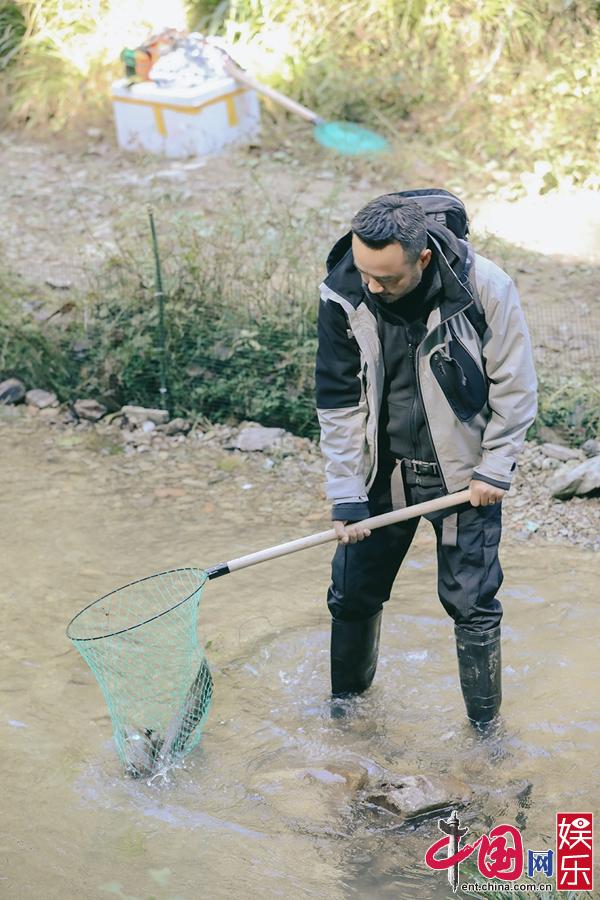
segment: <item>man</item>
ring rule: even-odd
[[[501,501],[510,484],[527,429],[535,418],[537,385],[529,336],[514,283],[496,264],[480,256],[446,224],[462,211],[465,236],[469,231],[462,203],[446,191],[427,190],[379,196],[356,214],[349,233],[336,243],[327,261],[328,275],[321,286],[316,377],[317,403],[329,498],[333,501],[332,517],[338,538],[327,599],[332,618],[331,645],[332,695],[337,698],[360,693],[369,688],[376,670],[382,610],[417,527],[418,518],[370,532],[356,523],[371,516],[468,488],[471,502],[428,516],[437,538],[438,590],[441,603],[454,621],[460,681],[469,720],[480,725],[494,719],[501,704],[500,605],[496,595],[504,576],[497,556],[501,532]],[[424,208],[450,211],[426,216]]]

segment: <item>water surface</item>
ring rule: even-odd
[[[181,768],[150,784],[123,778],[114,752],[106,704],[90,672],[64,636],[65,623],[84,605],[118,585],[169,567],[210,564],[325,527],[326,519],[314,522],[314,498],[297,497],[298,512],[290,513],[290,490],[273,479],[260,495],[244,487],[248,473],[208,484],[198,457],[123,459],[50,438],[48,429],[13,423],[0,427],[3,481],[0,497],[3,632],[0,711],[5,763],[2,769],[3,828],[2,895],[11,898],[228,898],[393,898],[407,900],[452,897],[444,877],[426,870],[422,856],[439,834],[435,821],[403,830],[391,815],[379,815],[354,803],[352,790],[330,774],[335,770],[453,775],[472,786],[476,796],[465,814],[474,836],[502,821],[521,826],[526,848],[552,847],[555,812],[559,809],[596,811],[599,780],[598,654],[594,636],[600,576],[600,556],[564,547],[503,544],[504,662],[503,728],[497,738],[481,742],[466,724],[457,676],[452,626],[435,597],[435,549],[429,525],[423,522],[385,613],[377,679],[349,719],[331,719],[327,700],[329,619],[324,600],[331,547],[316,549],[228,576],[207,585],[201,602],[200,628],[215,678],[215,697],[202,742]],[[532,784],[525,801],[517,796],[520,784]],[[267,492],[272,514],[260,513]]]

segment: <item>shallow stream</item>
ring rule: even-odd
[[[120,773],[104,699],[92,675],[65,637],[66,621],[95,597],[137,578],[171,567],[210,564],[326,527],[326,519],[278,513],[278,482],[273,480],[271,516],[262,515],[252,489],[242,490],[234,478],[208,485],[202,475],[194,479],[194,460],[125,459],[48,437],[48,430],[10,423],[0,427],[2,485],[0,499],[2,633],[0,708],[3,753],[1,897],[14,898],[127,898],[167,900],[285,898],[432,900],[453,897],[444,874],[427,870],[424,850],[440,836],[436,818],[415,827],[400,827],[393,817],[356,804],[350,783],[330,775],[332,770],[389,770],[399,774],[452,775],[473,787],[474,799],[463,815],[475,836],[503,821],[520,826],[526,849],[552,847],[556,810],[597,811],[600,768],[599,659],[593,632],[597,618],[600,555],[566,548],[503,544],[504,664],[503,725],[496,736],[483,741],[467,726],[458,683],[452,626],[435,597],[435,548],[429,524],[423,522],[384,616],[380,661],[375,683],[348,718],[332,719],[327,699],[329,618],[324,599],[332,547],[312,550],[212,581],[204,590],[199,625],[215,681],[215,696],[201,744],[167,780],[131,781]]]

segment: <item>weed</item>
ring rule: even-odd
[[[167,374],[173,414],[215,422],[257,421],[315,439],[318,433],[314,396],[314,365],[317,342],[317,286],[322,275],[322,240],[313,226],[313,215],[286,197],[283,203],[272,200],[248,208],[242,200],[233,202],[209,223],[188,216],[161,230],[161,212],[156,213],[165,272]],[[153,263],[148,230],[132,211],[133,223],[125,216],[116,226],[119,251],[91,278],[88,290],[77,294],[67,315],[41,321],[44,312],[21,295],[9,277],[0,275],[3,314],[0,318],[0,379],[18,375],[28,386],[52,389],[64,401],[84,397],[97,398],[112,412],[127,403],[160,406],[160,332],[153,280]],[[576,445],[600,432],[600,392],[592,376],[559,376],[550,370],[540,373],[540,414],[529,435],[535,438],[541,425],[553,426],[568,442]]]

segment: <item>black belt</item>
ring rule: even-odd
[[[400,462],[404,463],[405,467],[410,469],[419,475],[423,475],[440,476],[440,471],[438,465],[434,462],[430,462],[418,460],[412,460],[404,458]]]

